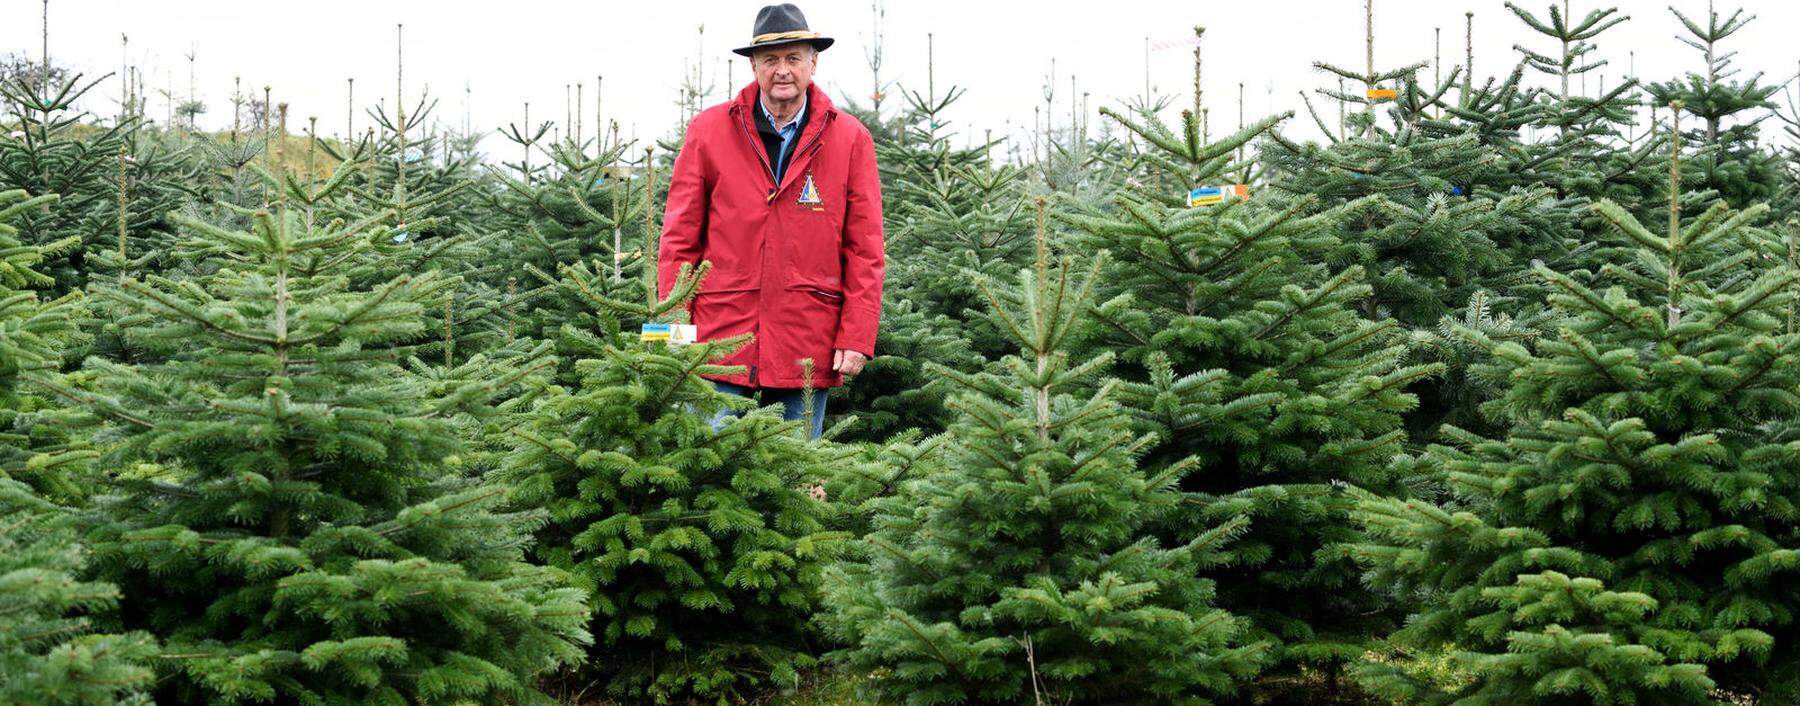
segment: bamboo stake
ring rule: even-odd
[[[647,291],[647,299],[651,307],[655,305],[659,297],[656,267],[653,265],[658,260],[657,241],[658,235],[655,223],[654,194],[656,171],[653,156],[654,148],[646,148],[645,153],[645,245],[640,258]]]
[[[117,159],[118,163],[117,186],[118,191],[117,202],[117,229],[118,251],[121,263],[119,275],[121,280],[125,279],[128,260],[128,252],[127,171],[129,159],[124,141],[120,141]]]
[[[405,112],[403,74],[403,24],[396,24],[396,128],[398,132],[397,170],[395,190],[396,218],[400,228],[405,228],[408,222],[407,205],[407,169],[406,162],[408,146],[407,135],[407,120]]]
[[[1680,165],[1681,134],[1679,128],[1680,113],[1683,106],[1681,101],[1675,101],[1670,104],[1672,118],[1671,133],[1670,191],[1668,211],[1668,243],[1670,258],[1668,278],[1667,325],[1671,330],[1679,324],[1681,311],[1679,304],[1682,248],[1680,225],[1679,197],[1681,180]]]

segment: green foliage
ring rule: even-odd
[[[1399,322],[1364,320],[1357,312],[1372,293],[1356,266],[1333,273],[1320,263],[1340,244],[1331,231],[1340,213],[1315,213],[1312,197],[1286,203],[1262,197],[1190,209],[1153,194],[1116,198],[1112,213],[1095,209],[1058,217],[1078,230],[1080,247],[1110,250],[1118,259],[1103,279],[1097,343],[1120,356],[1130,368],[1119,399],[1159,440],[1147,450],[1146,467],[1158,470],[1198,461],[1182,487],[1188,497],[1161,531],[1183,542],[1233,518],[1249,518],[1248,531],[1228,548],[1240,566],[1218,575],[1220,606],[1251,619],[1256,636],[1277,643],[1287,671],[1316,665],[1330,674],[1368,649],[1369,639],[1400,616],[1358,585],[1358,570],[1342,548],[1359,537],[1348,524],[1344,485],[1400,493],[1402,477],[1386,463],[1403,443],[1402,417],[1416,402],[1406,387],[1439,371],[1436,365],[1403,365]],[[1164,173],[1188,163],[1202,181],[1217,177],[1229,149],[1173,145]],[[1273,126],[1267,122],[1226,138],[1222,145],[1240,143]],[[1170,131],[1128,122],[1126,127],[1153,136]]]
[[[485,261],[483,279],[515,303],[507,318],[517,321],[519,334],[545,339],[554,338],[565,321],[590,314],[591,304],[532,272],[556,273],[563,264],[594,261],[610,276],[588,283],[617,300],[645,299],[644,267],[654,269],[655,255],[645,256],[645,175],[624,159],[633,142],[601,142],[595,155],[580,146],[564,142],[553,146],[549,173],[532,172],[530,176],[497,175],[502,189],[489,197],[502,236],[481,259]]]
[[[1732,214],[1721,204],[1700,218],[1658,236],[1617,205],[1602,201],[1594,211],[1635,244],[1636,258],[1601,272],[1612,286],[1598,290],[1541,267],[1537,274],[1552,287],[1558,335],[1523,344],[1460,331],[1491,354],[1472,374],[1507,384],[1487,411],[1510,426],[1504,437],[1488,440],[1450,429],[1455,445],[1438,445],[1410,463],[1447,484],[1451,494],[1438,502],[1368,497],[1358,514],[1372,536],[1356,553],[1372,568],[1371,584],[1424,602],[1399,638],[1409,645],[1459,644],[1476,679],[1453,695],[1498,704],[1525,694],[1590,703],[1702,702],[1714,682],[1733,692],[1766,695],[1794,693],[1794,600],[1784,586],[1800,517],[1791,503],[1800,462],[1793,421],[1800,406],[1800,338],[1789,319],[1800,271],[1762,262],[1780,241],[1755,225],[1764,208]],[[1381,691],[1405,688],[1390,672],[1371,675]]]
[[[1156,438],[1131,432],[1126,413],[1111,399],[1116,383],[1104,383],[1089,395],[1081,391],[1111,360],[1110,354],[1074,363],[1064,348],[1087,320],[1086,309],[1101,260],[1080,274],[1068,264],[1047,268],[1040,250],[1038,270],[1022,274],[1017,288],[1001,295],[984,282],[996,324],[1012,336],[1021,354],[1004,358],[997,372],[973,375],[933,366],[961,388],[950,404],[957,414],[936,467],[902,483],[895,501],[876,508],[873,529],[861,545],[862,559],[834,573],[828,587],[829,628],[850,645],[841,656],[854,669],[871,673],[869,688],[907,704],[1018,703],[1037,698],[1053,703],[1197,703],[1230,692],[1259,665],[1265,646],[1243,642],[1240,619],[1212,606],[1213,584],[1198,573],[1230,561],[1223,548],[1244,530],[1242,518],[1210,527],[1178,546],[1163,547],[1146,529],[1180,503],[1174,487],[1192,464],[1176,464],[1151,474],[1139,470],[1136,459]]]
[[[551,521],[538,531],[538,558],[569,573],[591,594],[597,643],[588,670],[609,681],[605,689],[623,697],[665,703],[696,697],[722,704],[747,700],[759,690],[794,685],[816,649],[805,625],[815,606],[820,573],[846,537],[826,526],[829,509],[807,490],[823,478],[826,448],[808,443],[770,408],[749,414],[713,432],[708,418],[731,401],[698,375],[732,370],[707,363],[743,344],[747,336],[677,348],[634,341],[602,312],[603,329],[564,325],[558,339],[559,352],[575,361],[561,386],[547,393],[497,477],[516,486],[515,503],[546,510]],[[665,318],[697,290],[697,277],[680,281],[667,301],[635,313],[648,320]],[[565,268],[564,285],[577,296],[594,291],[594,282],[608,277],[582,266]],[[589,305],[628,308],[598,298]]]
[[[123,477],[115,493],[97,503],[91,536],[95,573],[121,588],[120,624],[149,631],[163,642],[156,698],[172,702],[499,703],[542,702],[535,676],[578,659],[587,640],[585,601],[560,572],[522,562],[529,531],[544,520],[538,514],[500,512],[504,486],[473,486],[442,467],[458,446],[455,418],[485,413],[487,399],[526,380],[549,362],[532,362],[447,386],[424,384],[403,365],[426,330],[421,316],[455,281],[430,270],[361,288],[346,273],[386,232],[367,221],[314,223],[293,209],[249,213],[250,230],[233,230],[174,213],[189,233],[183,254],[209,264],[210,275],[190,280],[126,279],[97,293],[126,315],[120,326],[141,346],[164,353],[165,361],[136,367],[90,358],[91,389],[70,389],[102,423],[106,467],[121,470],[134,461],[154,462],[154,472]]]
[[[108,584],[84,581],[78,577],[86,559],[67,510],[45,501],[19,482],[0,477],[0,614],[6,617],[0,621],[0,703],[58,706],[147,703],[144,694],[154,675],[146,664],[156,652],[154,643],[141,633],[122,635],[92,633],[88,614],[115,606],[119,598],[118,588]]]
[[[12,223],[20,214],[48,207],[59,199],[53,195],[30,197],[22,190],[0,191],[0,294],[0,478],[18,479],[49,498],[73,502],[85,495],[80,467],[90,455],[80,448],[79,440],[70,436],[58,412],[59,405],[24,389],[24,383],[43,382],[55,377],[62,365],[64,347],[79,337],[73,321],[78,310],[76,294],[45,302],[33,291],[54,286],[54,280],[36,269],[48,255],[74,246],[73,238],[38,246],[22,244]]]
[[[182,154],[167,152],[137,139],[141,124],[134,118],[123,118],[104,128],[83,123],[90,116],[74,107],[100,80],[84,82],[81,75],[57,76],[48,82],[35,75],[18,74],[0,82],[0,97],[18,119],[11,135],[0,141],[0,191],[19,189],[38,195],[56,195],[58,200],[16,214],[14,224],[23,243],[43,248],[43,272],[55,281],[46,289],[57,295],[82,288],[92,274],[148,264],[161,255],[156,246],[167,244],[173,228],[163,216],[191,192],[195,173]]]
[[[979,313],[984,304],[973,278],[1005,274],[1029,261],[1032,214],[1024,194],[1026,170],[992,161],[986,145],[957,148],[943,112],[964,93],[955,87],[942,96],[905,93],[910,110],[895,121],[899,138],[876,143],[882,180],[887,269],[880,337],[874,357],[854,383],[834,394],[833,411],[859,419],[842,438],[877,442],[913,428],[930,434],[942,430],[952,416],[945,408],[947,384],[927,370],[929,361],[967,370],[1006,351],[1006,337]]]

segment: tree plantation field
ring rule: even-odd
[[[1737,8],[1631,10],[1680,34],[1643,52],[1685,52],[1688,72],[1601,80],[1595,53],[1626,16],[1613,7],[1521,4],[1468,29],[1520,36],[1515,55],[1382,66],[1371,59],[1356,67],[1321,63],[1299,111],[1224,119],[1240,103],[1187,93],[1107,97],[1018,139],[969,134],[950,73],[833,100],[874,135],[888,267],[875,357],[830,398],[824,437],[704,380],[745,337],[678,345],[641,339],[645,324],[685,323],[712,266],[688,268],[660,300],[655,265],[683,121],[623,137],[613,116],[577,98],[561,116],[483,127],[445,119],[398,61],[392,94],[362,99],[360,132],[333,137],[266,88],[239,87],[229,129],[200,129],[198,101],[154,103],[137,66],[98,77],[25,53],[0,63],[0,704],[897,704],[1800,704],[1800,85],[1791,66],[1738,66],[1734,46],[1759,23]],[[684,118],[737,92],[683,89]],[[1215,65],[1194,29],[1194,86]]]

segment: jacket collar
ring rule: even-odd
[[[815,81],[807,88],[806,115],[789,159],[792,160],[784,170],[783,178],[770,194],[768,198],[773,199],[795,181],[797,175],[802,173],[811,160],[810,148],[837,115],[838,111]],[[743,122],[749,137],[758,134],[755,117],[761,111],[758,84],[753,80],[742,88],[732,102],[730,110],[736,119]],[[750,148],[761,153],[765,150],[760,144],[750,144]]]

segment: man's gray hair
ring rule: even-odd
[[[755,49],[747,58],[754,61],[755,57],[767,52],[771,52],[786,49],[789,45],[777,45],[775,46]],[[803,45],[809,50],[811,55],[816,57],[820,53],[817,47],[809,42],[804,42]]]

